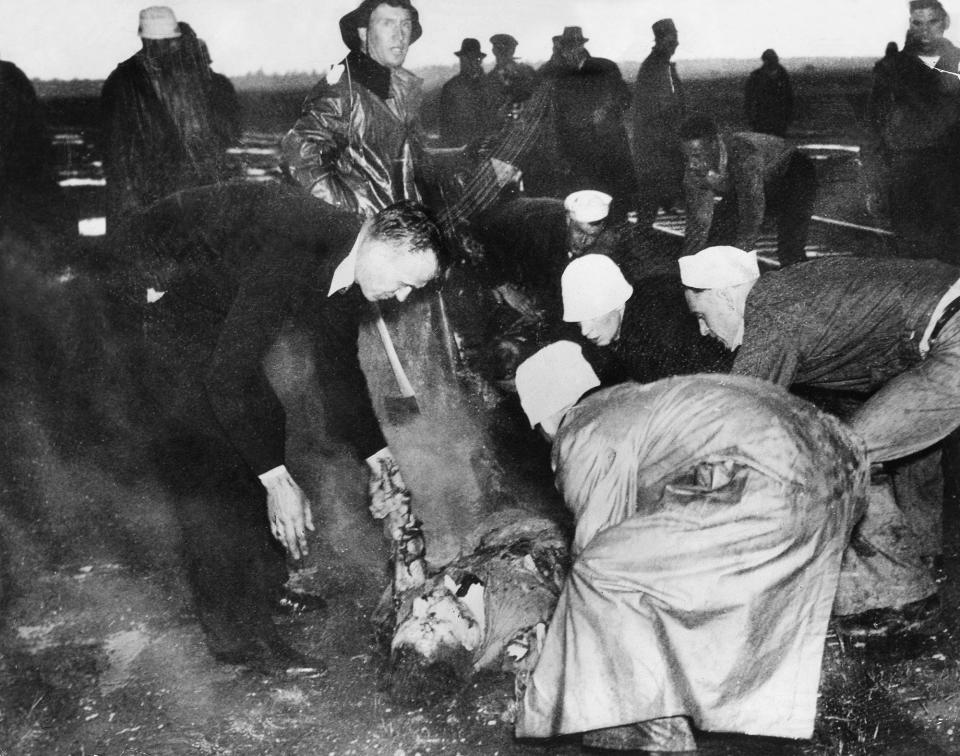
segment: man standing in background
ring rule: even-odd
[[[745,115],[752,131],[784,137],[793,115],[794,100],[791,82],[786,70],[779,62],[779,57],[773,49],[767,49],[762,54],[763,65],[751,73],[745,85]]]
[[[617,64],[608,59],[591,56],[584,46],[588,39],[583,36],[581,26],[564,27],[559,43],[566,69],[557,77],[555,95],[558,145],[568,171],[563,194],[583,189],[595,189],[613,196],[611,216],[618,221],[635,203],[637,188],[623,116],[630,106],[630,93]]]
[[[483,68],[482,61],[487,55],[481,51],[479,40],[472,38],[466,38],[462,41],[460,50],[454,53],[459,58],[460,72],[442,86],[440,100],[440,136],[445,147],[459,147],[472,143],[484,134],[484,121],[487,115],[484,105]]]
[[[910,4],[909,26],[903,50],[885,55],[884,64],[875,67],[870,111],[873,118],[874,141],[864,149],[865,165],[877,186],[874,194],[889,197],[888,210],[893,229],[897,233],[899,254],[908,257],[936,256],[953,264],[960,262],[960,209],[955,201],[960,191],[960,87],[960,49],[943,37],[951,19],[938,0],[913,0]]]
[[[654,46],[638,71],[633,93],[633,152],[639,184],[639,222],[643,229],[653,224],[659,206],[668,209],[682,198],[683,162],[679,145],[679,128],[685,116],[684,92],[672,58],[678,46],[678,32],[672,19],[664,18],[652,24],[655,41]]]

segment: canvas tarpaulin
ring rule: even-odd
[[[834,419],[771,384],[733,376],[697,375],[645,384],[623,384],[585,398],[566,417],[552,448],[557,484],[578,522],[573,546],[576,558],[518,713],[517,736],[540,737],[619,726],[662,717],[688,715],[702,729],[798,738],[811,736],[824,640],[844,548],[854,524],[863,511],[867,472],[863,445]]]

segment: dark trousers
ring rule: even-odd
[[[766,215],[776,217],[778,230],[778,258],[782,267],[803,261],[817,185],[816,173],[811,159],[796,151],[791,157],[786,170],[782,175],[765,184]],[[710,234],[710,244],[731,244],[735,240],[739,216],[736,196],[731,193],[725,196],[716,208]]]
[[[888,153],[890,219],[897,236],[898,251],[901,256],[913,258],[937,258],[952,264],[960,264],[960,207],[957,200],[960,189],[959,162],[955,150],[939,148],[892,152]]]
[[[271,642],[277,638],[271,614],[273,602],[288,576],[283,549],[271,538],[267,519],[265,490],[227,440],[185,428],[164,433],[152,447],[156,467],[167,490],[172,494],[176,513],[182,532],[183,555],[198,618],[207,635],[208,644],[214,654],[241,651],[257,640]]]
[[[273,642],[277,637],[271,614],[273,601],[288,576],[283,549],[272,539],[267,519],[265,490],[252,470],[222,432],[208,404],[202,378],[207,357],[211,351],[215,336],[181,323],[174,326],[147,318],[140,364],[140,384],[145,400],[154,410],[145,420],[145,429],[152,437],[150,449],[154,471],[172,499],[182,532],[183,558],[193,595],[196,612],[213,654],[241,651],[255,641]]]

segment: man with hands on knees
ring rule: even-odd
[[[323,599],[287,590],[286,554],[297,560],[308,554],[307,531],[315,530],[310,502],[286,465],[286,414],[280,396],[318,392],[323,408],[322,419],[311,427],[319,436],[345,440],[373,471],[374,487],[385,489],[378,477],[393,472],[392,483],[402,488],[402,481],[376,417],[358,355],[357,334],[373,300],[404,299],[440,274],[442,245],[437,224],[420,205],[405,201],[390,205],[366,220],[319,202],[297,188],[276,184],[259,186],[235,183],[184,190],[139,213],[122,236],[118,258],[134,261],[131,291],[142,319],[143,349],[139,363],[152,460],[176,507],[196,610],[214,657],[271,674],[322,666],[281,641],[272,617],[323,607]],[[269,367],[271,350],[291,332],[312,345],[302,369]],[[399,507],[387,497],[371,510],[380,518]]]

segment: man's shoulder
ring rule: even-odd
[[[581,72],[585,74],[606,74],[610,75],[615,74],[619,75],[620,71],[619,67],[614,61],[604,58],[592,56],[586,60],[581,68]]]

